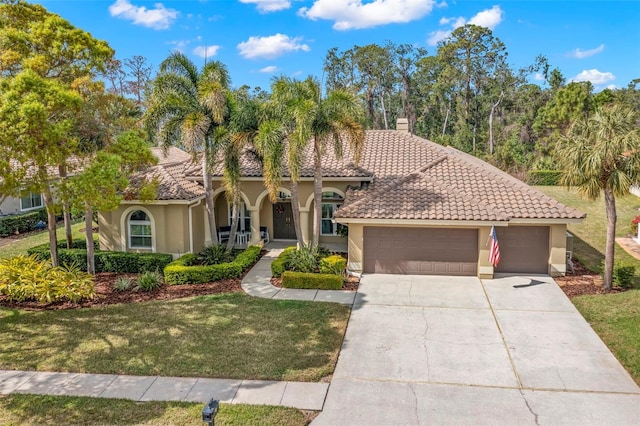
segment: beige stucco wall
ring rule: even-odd
[[[7,197],[0,205],[0,209],[3,214],[17,213],[21,213],[20,199],[15,197]]]
[[[489,279],[493,278],[494,271],[494,267],[489,261],[489,256],[490,246],[487,242],[491,231],[491,226],[478,227],[478,250],[479,254],[478,259],[478,277],[482,279]]]
[[[179,256],[190,251],[189,224],[189,204],[144,204],[138,205],[124,204],[112,212],[100,212],[99,219],[101,249],[105,250],[170,253],[175,256]],[[139,209],[146,212],[150,218],[152,226],[152,234],[153,248],[149,250],[141,249],[129,249],[128,244],[128,232],[127,219],[131,213]],[[195,238],[194,243],[194,249],[196,244],[202,245],[202,241]],[[204,220],[202,216],[200,222],[204,228]],[[197,206],[192,210],[198,210]],[[193,229],[198,229],[198,225]]]
[[[552,276],[562,276],[566,274],[566,234],[567,228],[566,224],[562,224],[558,225],[554,225],[550,226],[550,236],[549,240],[550,244],[549,257],[549,274]]]

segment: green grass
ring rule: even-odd
[[[347,323],[350,308],[339,304],[292,301],[276,301],[249,297],[239,292],[185,299],[105,306],[97,308],[34,312],[0,308],[0,335],[3,341],[0,356],[0,369],[197,377],[315,381],[333,372]]]
[[[14,257],[23,254],[27,255],[27,249],[41,244],[48,243],[48,232],[44,231],[36,234],[31,235],[22,239],[18,240],[0,248],[0,259]],[[80,239],[85,240],[85,233],[79,231],[84,228],[84,222],[72,225],[73,237],[75,239]],[[58,227],[57,232],[58,241],[65,239],[65,232],[64,227]]]
[[[127,400],[33,395],[22,395],[15,394],[0,398],[0,425],[123,425],[203,425],[201,413],[204,404],[176,402],[136,402]],[[217,426],[228,425],[274,425],[295,426],[308,424],[304,414],[297,409],[282,407],[221,404],[215,423]]]
[[[566,205],[576,208],[587,214],[587,218],[580,224],[569,224],[568,229],[574,236],[574,256],[588,268],[598,273],[601,269],[601,263],[604,258],[606,235],[606,215],[603,196],[597,201],[592,201],[582,198],[575,189],[568,190],[563,187],[543,186],[538,186],[537,189],[561,202]],[[634,195],[616,198],[617,219],[616,235],[620,237],[628,236],[630,230],[631,220],[640,214],[637,209],[640,205],[640,198]],[[636,265],[636,276],[640,276],[640,261],[634,258],[616,244],[615,260]]]
[[[633,290],[622,293],[602,295],[581,296],[573,299],[574,304],[622,364],[629,372],[636,382],[640,385],[640,290]]]

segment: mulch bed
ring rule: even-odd
[[[553,278],[570,299],[578,296],[600,294],[625,292],[626,290],[615,286],[610,292],[605,291],[602,285],[602,281],[600,275],[589,270],[583,265],[575,259],[573,260],[574,270],[572,274],[568,273],[566,276]]]

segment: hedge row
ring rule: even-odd
[[[0,218],[0,237],[5,237],[19,233],[23,233],[33,231],[36,225],[39,221],[47,222],[47,214],[46,209],[40,209],[32,211],[26,213],[6,216]]]
[[[96,272],[133,273],[138,273],[150,271],[162,271],[171,262],[173,258],[171,254],[159,253],[142,253],[120,252],[105,251],[95,250],[95,266]],[[86,271],[86,258],[87,254],[86,249],[80,248],[69,249],[63,248],[58,249],[58,259],[60,264],[76,264],[84,271]],[[34,255],[40,260],[50,260],[50,254],[48,246],[41,245],[28,250],[28,253]]]
[[[556,186],[560,184],[560,179],[562,172],[555,170],[533,170],[528,172],[527,179],[528,183],[531,185],[552,186]]]
[[[337,255],[332,255],[321,259],[319,263],[319,267],[320,273],[325,274],[331,274],[338,275],[342,276],[342,275],[346,268],[347,260],[343,256]]]
[[[293,252],[297,249],[295,246],[291,246],[284,249],[280,255],[272,262],[271,267],[272,277],[280,278],[285,271],[286,266],[289,256]]]
[[[165,282],[170,285],[189,284],[205,283],[228,278],[235,278],[240,276],[242,272],[254,263],[258,259],[261,248],[258,246],[251,246],[237,255],[235,259],[231,262],[214,265],[200,265],[188,266],[194,263],[196,256],[195,254],[186,254],[167,265],[164,269]]]
[[[284,288],[313,289],[337,290],[342,288],[343,280],[342,275],[328,274],[306,273],[286,271],[282,275],[282,284]]]

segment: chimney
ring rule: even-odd
[[[409,127],[408,118],[400,117],[398,119],[397,117],[396,129],[397,131],[402,132],[409,133]]]

